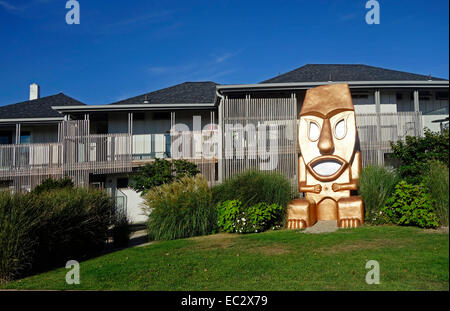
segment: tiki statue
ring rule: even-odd
[[[298,162],[298,181],[299,191],[305,193],[305,198],[297,199],[290,202],[287,213],[287,224],[289,229],[299,229],[311,226],[319,220],[336,220],[340,228],[357,227],[364,222],[363,202],[359,196],[351,196],[350,191],[357,190],[361,167],[361,156],[359,151],[355,150],[356,136],[356,128],[354,108],[348,84],[332,84],[313,88],[307,91],[300,114],[299,134],[298,138],[301,155]]]

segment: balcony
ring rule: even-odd
[[[63,160],[63,145],[60,143],[51,143],[47,144],[34,144],[12,145],[0,145],[0,178],[5,178],[13,176],[21,176],[27,174],[42,174],[57,175],[61,173],[61,171]]]
[[[130,172],[133,166],[137,166],[157,158],[173,158],[191,160],[197,163],[203,163],[204,155],[203,145],[218,131],[201,131],[197,132],[188,131],[184,132],[175,132],[168,134],[146,134],[140,135],[118,134],[101,134],[82,136],[65,136],[60,143],[11,145],[0,145],[0,179],[7,180],[13,177],[31,175],[61,175],[65,173],[69,175],[77,174],[81,171],[97,174]],[[171,142],[177,142],[177,150],[171,150]],[[214,162],[214,156],[210,157],[208,162]]]

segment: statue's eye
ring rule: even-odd
[[[318,124],[314,122],[310,121],[312,122],[309,122],[309,137],[311,141],[315,141],[319,138],[320,134],[320,128]]]
[[[335,127],[335,137],[338,139],[342,139],[345,137],[346,133],[346,124],[345,119],[341,119],[343,120],[338,121]]]

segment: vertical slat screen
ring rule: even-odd
[[[378,132],[377,123],[377,114],[356,114],[356,122],[361,153],[363,168],[370,164],[374,164],[385,165],[384,155],[391,152],[390,142],[396,142],[400,140],[404,141],[407,136],[423,136],[422,114],[419,112],[400,112],[396,113],[384,113],[380,114],[381,128]],[[380,138],[378,133],[382,133]]]
[[[247,94],[246,98],[232,99],[226,98],[222,99],[222,127],[223,139],[222,162],[222,178],[226,179],[250,169],[275,171],[287,177],[296,189],[297,180],[296,176],[298,151],[297,136],[297,102],[294,94],[289,98],[251,98]],[[259,148],[264,146],[263,140],[259,139],[258,129],[263,130],[262,125],[266,125],[266,131],[265,152],[260,152]],[[278,135],[277,140],[277,150],[271,152],[270,145],[271,124],[272,125],[272,134]],[[270,159],[276,159],[275,166],[269,165]],[[248,129],[256,129],[255,133],[250,133]],[[227,131],[227,127],[232,127],[232,131]],[[277,132],[273,131],[276,127]]]
[[[206,157],[199,148],[214,134],[214,130],[175,132],[161,138],[157,152],[163,156],[171,158],[167,140],[181,138],[185,149],[179,158],[194,162],[212,185],[219,175],[223,180],[249,169],[264,170],[268,168],[266,157],[277,157],[276,165],[272,170],[287,176],[295,189],[297,185],[297,160],[299,153],[297,139],[297,105],[295,97],[285,98],[247,98],[233,99],[224,98],[221,102],[221,133],[224,140],[221,152],[221,166],[216,169],[217,157]],[[118,134],[99,134],[91,135],[89,131],[89,120],[63,121],[59,126],[59,143],[42,144],[0,145],[0,180],[11,181],[11,187],[16,191],[29,191],[49,177],[56,178],[69,175],[78,186],[89,186],[89,174],[130,173],[133,166],[140,165],[138,154],[146,150],[155,151],[146,146],[146,136],[139,138],[128,133]],[[423,136],[422,114],[418,112],[400,112],[379,115],[380,127],[378,129],[377,114],[356,114],[360,150],[362,154],[363,166],[373,163],[384,165],[384,154],[391,152],[390,141],[396,142],[410,136]],[[267,129],[265,142],[258,139],[258,134],[248,135],[244,129],[254,126],[265,125],[271,124],[278,129],[277,150],[270,153],[270,135]],[[226,150],[225,145],[231,132],[233,142],[238,148]],[[260,143],[266,147],[265,152],[257,151]],[[141,160],[150,161],[157,155],[152,155],[147,158],[140,157]],[[226,124],[233,127],[233,131],[226,133]],[[201,138],[196,144],[194,138]],[[236,129],[237,124],[243,127]]]

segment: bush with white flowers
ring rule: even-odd
[[[217,204],[218,210],[218,227],[225,232],[238,233],[255,233],[265,231],[269,229],[277,230],[281,228],[284,208],[277,204],[258,203],[247,208],[245,208],[240,200],[230,200]]]

